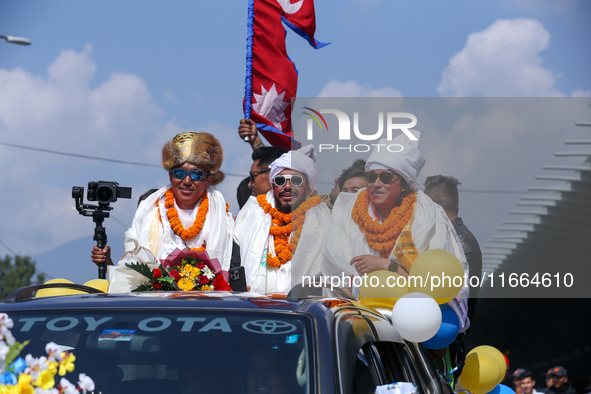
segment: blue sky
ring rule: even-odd
[[[236,130],[241,114],[245,71],[246,1],[205,2],[173,1],[0,1],[0,34],[26,37],[34,43],[27,47],[0,42],[0,142],[87,155],[158,165],[161,146],[179,131],[208,130],[221,138],[227,155],[223,168],[228,173],[246,175],[250,164],[248,146],[238,139]],[[591,2],[568,0],[467,1],[317,0],[316,4],[317,40],[332,44],[318,51],[293,34],[288,34],[288,51],[299,71],[298,96],[510,97],[591,96],[591,53],[587,39],[591,36]],[[121,185],[134,187],[134,201],[117,201],[114,214],[125,223],[131,223],[137,196],[146,190],[166,184],[167,176],[163,169],[70,158],[0,145],[0,190],[2,194],[0,240],[18,254],[38,254],[83,236],[92,237],[93,222],[72,212],[71,186],[85,186],[91,180],[117,180]],[[475,195],[462,195],[465,221],[484,244],[518,197],[507,194],[484,216]],[[462,188],[507,190],[508,184],[525,191],[526,182],[533,183],[534,169],[514,169],[520,175],[513,181],[502,178],[481,179],[478,175],[487,163],[478,160],[477,140],[473,140],[473,163],[473,175],[464,174]],[[516,137],[510,144],[536,145],[538,152],[527,152],[549,163],[563,136],[541,131],[535,141]],[[234,190],[240,178],[229,176],[221,188],[235,210]],[[429,147],[428,130],[422,130],[425,142]],[[120,239],[111,235],[110,242],[120,244]],[[9,252],[0,243],[0,256]],[[319,184],[322,193],[331,187]],[[123,227],[111,221],[107,226]]]

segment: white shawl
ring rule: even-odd
[[[273,238],[269,233],[271,225],[271,216],[265,213],[255,197],[251,197],[241,210],[237,216],[233,234],[234,240],[240,247],[241,265],[245,267],[245,272],[247,284],[253,292],[270,292],[287,293],[296,284],[302,281],[301,276],[313,276],[321,274],[322,248],[330,217],[330,212],[327,206],[322,203],[308,210],[306,216],[297,248],[292,260],[278,268],[268,268],[262,263],[266,260],[265,249],[275,257]],[[272,190],[267,193],[266,197],[271,206],[276,207]]]
[[[379,254],[368,245],[364,235],[352,218],[352,213],[355,202],[361,190],[355,194],[345,193],[340,193],[333,207],[330,227],[325,240],[323,267],[323,275],[327,276],[358,275],[354,267],[350,265],[351,258],[365,254],[379,256]],[[414,243],[419,254],[432,249],[443,249],[453,254],[462,264],[465,274],[468,274],[468,265],[455,230],[441,207],[435,203],[421,191],[418,191],[413,221],[411,225],[411,232]],[[463,288],[457,296],[457,300],[462,313],[466,318],[468,292],[468,288]],[[392,252],[389,257],[390,261],[397,262],[396,256]]]
[[[183,249],[187,247],[192,248],[201,247],[206,240],[207,242],[206,250],[211,258],[218,258],[223,270],[227,270],[229,267],[232,247],[231,238],[233,227],[232,215],[226,211],[226,203],[221,193],[213,186],[207,187],[207,194],[209,202],[209,208],[203,228],[199,235],[192,239],[185,241],[173,232],[169,224],[164,203],[164,194],[172,185],[167,185],[151,195],[141,203],[137,210],[131,227],[125,234],[124,248],[126,253],[135,250],[136,244],[149,250],[159,259],[164,259],[176,248]],[[187,228],[193,225],[198,209],[199,202],[192,213],[188,214],[177,206],[175,200],[175,205],[183,226]]]

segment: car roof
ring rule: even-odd
[[[91,294],[64,295],[48,297],[30,298],[8,302],[0,302],[0,312],[36,310],[91,309],[109,308],[114,309],[149,309],[172,308],[181,309],[186,308],[197,309],[228,310],[305,313],[309,311],[315,305],[324,306],[324,310],[328,311],[340,307],[361,307],[365,309],[371,309],[354,301],[340,298],[312,298],[292,299],[280,294],[244,293],[236,293],[220,291],[180,292],[149,292],[118,294],[109,293]]]

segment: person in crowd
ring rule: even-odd
[[[341,191],[339,183],[339,177],[338,177],[334,179],[334,182],[333,187],[331,190],[328,195],[329,197],[330,207],[332,208],[333,205]]]
[[[320,275],[323,240],[328,226],[330,211],[326,205],[322,204],[319,196],[311,196],[316,180],[317,172],[312,144],[297,151],[289,151],[270,164],[269,178],[274,187],[269,192],[250,199],[239,213],[235,221],[232,267],[241,265],[245,267],[246,282],[251,291],[264,292],[288,292],[294,284],[300,283],[302,276]]]
[[[323,275],[338,276],[365,275],[377,270],[390,270],[406,276],[413,262],[419,254],[431,249],[443,249],[455,255],[463,265],[466,275],[469,269],[461,247],[456,240],[456,235],[442,208],[422,192],[417,190],[417,177],[425,162],[425,158],[418,149],[418,143],[402,134],[391,141],[382,139],[372,152],[365,165],[368,188],[355,194],[341,193],[333,208],[330,227],[326,237],[324,252]],[[462,289],[458,296],[465,323],[467,289]],[[403,148],[402,152],[390,153],[379,145],[400,144]]]
[[[253,151],[251,156],[253,161],[249,175],[249,181],[248,185],[252,190],[252,195],[256,197],[257,195],[265,194],[272,189],[268,174],[270,170],[269,165],[283,154],[287,152],[287,150],[279,147],[268,147],[264,146]]]
[[[531,371],[524,371],[519,377],[519,383],[521,390],[522,394],[543,394],[535,389],[536,382]]]
[[[544,391],[548,394],[577,394],[577,391],[569,385],[568,372],[564,367],[560,366],[555,366],[548,371],[547,376],[551,377],[552,382],[552,386],[549,387]]]
[[[354,193],[361,188],[366,187],[367,183],[365,176],[365,160],[359,159],[353,163],[353,165],[343,170],[341,175],[334,179],[334,185],[329,194],[328,194],[330,203],[328,205],[331,209],[338,196],[341,192],[346,181],[349,181],[345,192]]]
[[[546,387],[543,389],[541,391],[547,394],[549,394],[549,389],[553,386],[553,382],[552,375],[550,375],[551,370],[548,370],[547,372],[543,374],[545,377],[545,381]]]
[[[157,259],[165,259],[173,250],[188,248],[207,251],[211,258],[217,258],[225,271],[229,268],[232,244],[231,239],[233,221],[224,198],[215,186],[223,180],[225,175],[220,169],[223,159],[223,150],[221,144],[213,135],[203,132],[187,132],[175,136],[172,141],[164,145],[162,153],[162,165],[169,174],[170,183],[147,197],[138,207],[131,227],[125,234],[125,252],[138,253],[140,248],[146,249]],[[112,265],[109,248],[100,249],[95,246],[91,254],[92,261],[96,264],[104,262]]]
[[[366,162],[362,159],[357,159],[349,168],[345,169],[341,175],[338,179],[339,188],[340,192],[351,193],[355,193],[359,190],[367,187],[367,180],[365,176],[365,166]]]
[[[240,182],[238,187],[236,196],[239,207],[240,210],[248,200],[251,195],[252,197],[252,190],[253,190],[249,185],[251,181],[250,182],[250,177],[246,177]]]
[[[287,151],[282,148],[276,147],[267,147],[262,141],[258,133],[258,130],[255,122],[250,119],[241,119],[238,130],[240,138],[247,141],[253,150],[253,164],[251,167],[250,175],[252,179],[253,194],[255,197],[271,190],[271,185],[267,178],[263,178],[259,179],[259,185],[254,185],[259,173],[260,174],[267,171],[269,163]],[[277,154],[277,157],[273,157],[272,160],[264,159],[268,160],[265,165],[264,161],[255,165],[256,160],[255,159],[256,152],[262,149],[273,150],[274,154]],[[319,194],[317,190],[313,190],[311,196],[319,196],[322,202],[326,204],[331,210],[334,200],[332,199],[333,191],[329,194]],[[338,192],[333,196],[336,199]],[[338,181],[335,178],[335,183]]]
[[[458,216],[459,208],[459,199],[458,186],[461,183],[454,177],[439,175],[427,177],[424,183],[425,188],[423,192],[436,203],[442,207],[450,220],[457,234],[468,263],[469,267],[470,276],[482,277],[482,254],[478,243],[475,237],[463,222],[461,217]],[[479,289],[476,285],[475,287],[470,287],[468,305],[468,316],[472,321]]]

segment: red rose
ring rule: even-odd
[[[227,283],[221,275],[217,276],[213,279],[213,284],[214,290],[223,291],[232,291],[232,290],[231,286]]]
[[[158,268],[153,270],[153,276],[156,280],[157,279],[162,277],[162,273],[160,269],[159,270]]]
[[[201,269],[205,268],[205,264],[202,262],[198,262],[200,263],[197,263],[196,267],[199,269]]]
[[[207,284],[209,281],[209,279],[204,275],[202,275],[198,277],[200,284]]]
[[[152,282],[152,284],[155,290],[159,290],[162,289],[162,284],[158,282]]]
[[[180,275],[178,271],[179,270],[173,269],[175,270],[170,271],[170,274],[174,279],[177,283],[180,279]]]

